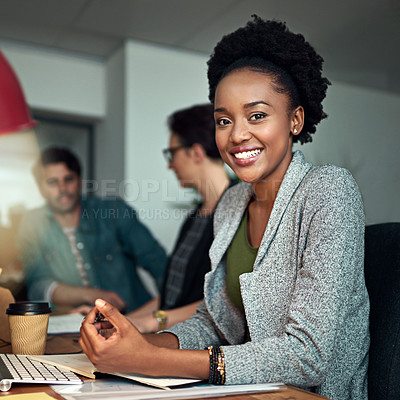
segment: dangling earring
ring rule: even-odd
[[[298,132],[296,128],[294,128],[293,133],[296,134],[298,133],[296,132]]]

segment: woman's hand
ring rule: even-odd
[[[154,365],[152,365],[157,358],[156,353],[158,348],[149,343],[140,333],[127,318],[122,315],[117,309],[103,300],[97,299],[95,303],[95,308],[90,311],[82,323],[81,330],[81,336],[79,342],[84,352],[95,366],[101,372],[135,372],[154,375]],[[108,322],[96,322],[96,317],[99,312],[103,315]],[[105,330],[110,335],[104,335]]]
[[[153,317],[152,313],[146,315],[135,317],[127,315],[127,317],[141,333],[150,333],[157,332],[159,327],[158,321]]]
[[[91,361],[100,372],[132,372],[156,376],[177,376],[201,379],[207,379],[209,372],[209,359],[208,350],[178,350],[178,341],[174,334],[168,333],[150,335],[146,338],[135,328],[133,324],[114,307],[103,300],[97,299],[95,303],[95,308],[89,312],[82,323],[79,342],[83,350]],[[99,322],[95,319],[99,312],[104,318]]]

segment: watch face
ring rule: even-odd
[[[162,321],[166,321],[167,318],[166,315],[165,311],[161,310],[158,310],[154,312],[154,317],[159,320]]]
[[[159,324],[159,330],[161,330],[165,329],[167,318],[166,312],[162,310],[156,310],[158,311],[154,311],[153,315]]]

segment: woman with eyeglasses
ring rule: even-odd
[[[178,322],[182,322],[194,314],[203,297],[204,275],[210,270],[209,249],[213,240],[213,216],[215,208],[221,196],[230,183],[225,167],[215,142],[215,125],[212,104],[203,104],[177,111],[168,118],[168,125],[170,133],[169,147],[162,151],[168,163],[168,168],[173,170],[182,187],[196,189],[202,198],[201,204],[189,213],[180,231],[173,251],[169,258],[161,294],[127,316],[142,333],[158,331],[170,327]]]
[[[84,351],[100,371],[131,372],[205,379],[214,384],[249,384],[279,382],[296,386],[335,400],[367,399],[367,385],[369,334],[369,302],[364,277],[364,238],[365,222],[362,198],[357,185],[349,171],[329,164],[316,166],[306,160],[302,152],[292,149],[293,142],[306,143],[311,141],[317,125],[326,116],[322,104],[329,82],[322,74],[322,59],[302,35],[289,31],[284,23],[255,17],[247,25],[221,38],[208,62],[209,97],[214,106],[217,145],[223,159],[243,182],[232,187],[222,196],[214,215],[214,240],[210,250],[211,270],[205,277],[204,300],[191,318],[159,334],[143,336],[113,307],[101,299],[96,299],[96,306],[82,325],[80,342]],[[96,311],[106,315],[109,323],[95,324]],[[102,337],[98,330],[112,326],[114,330],[109,338]]]

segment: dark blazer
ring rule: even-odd
[[[198,244],[190,256],[188,264],[185,273],[184,283],[180,294],[174,306],[168,308],[175,308],[184,306],[203,299],[204,275],[211,270],[211,265],[209,257],[209,249],[213,240],[213,215],[210,215],[202,236],[199,240]],[[197,208],[187,217],[181,228],[172,254],[176,252],[183,240],[190,230],[192,221],[199,209]],[[170,255],[165,275],[161,294],[160,309],[167,309],[165,305],[166,291],[166,284],[168,275],[170,271],[172,257]]]
[[[169,307],[170,309],[184,306],[203,299],[204,295],[204,275],[211,270],[211,264],[209,256],[209,250],[214,239],[213,226],[213,220],[214,212],[207,217],[208,221],[202,236],[199,241],[197,246],[189,257],[189,262],[185,274],[184,284],[181,293],[173,307]],[[167,278],[171,267],[172,254],[174,254],[185,237],[191,229],[192,220],[200,210],[201,204],[196,209],[192,211],[186,219],[181,228],[173,251],[169,259],[164,279],[161,295],[160,309],[165,309],[166,285]],[[237,179],[231,179],[229,188],[238,183]]]

